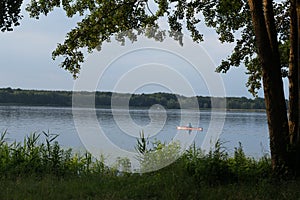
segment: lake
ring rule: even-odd
[[[214,131],[216,127],[220,131],[220,139],[223,143],[224,148],[231,154],[241,141],[244,150],[247,155],[257,158],[265,154],[269,154],[269,142],[266,115],[265,112],[231,111],[219,111],[201,110],[199,112],[188,110],[167,110],[167,111],[139,109],[133,109],[128,112],[126,110],[118,109],[113,111],[109,109],[96,109],[95,114],[98,125],[110,141],[117,146],[128,151],[133,151],[136,144],[136,137],[142,129],[145,135],[150,141],[159,140],[168,143],[176,136],[183,137],[188,135],[187,131],[177,131],[175,126],[182,125],[187,125],[191,121],[195,126],[195,119],[199,121],[199,126],[203,128],[202,132],[194,131],[195,136],[194,140],[197,147],[201,145],[208,131]],[[72,108],[50,107],[1,106],[0,107],[0,131],[8,131],[8,135],[9,141],[22,141],[25,136],[33,132],[42,133],[42,131],[59,134],[58,142],[65,147],[71,147],[75,149],[82,149],[84,146],[81,140],[83,134],[78,134],[78,124],[82,122],[81,126],[91,127],[86,121],[87,117],[84,113],[88,110],[83,108],[75,110],[75,115],[79,113],[74,123]]]

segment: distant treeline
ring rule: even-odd
[[[72,99],[73,91],[54,91],[32,90],[27,90],[7,88],[2,88],[0,91],[0,105],[15,105],[38,106],[72,106]],[[174,94],[164,93],[154,93],[152,94],[134,94],[130,95],[129,105],[132,107],[139,107],[148,108],[155,104],[158,104],[168,109],[177,109],[183,107],[185,108],[194,107],[193,99],[195,98],[180,96]],[[224,108],[224,102],[226,102],[226,109],[265,109],[264,98],[259,98],[251,99],[244,97],[226,97],[226,99],[219,97],[210,97],[196,96],[199,106],[199,108],[206,109],[214,108]],[[95,103],[96,107],[111,107],[111,98],[113,94],[117,102],[124,102],[128,101],[128,94],[105,92],[95,92]],[[76,92],[84,97],[86,96],[90,96],[94,93],[88,92]],[[177,97],[180,97],[180,105],[179,102]]]

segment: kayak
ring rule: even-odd
[[[177,126],[177,129],[180,130],[192,130],[203,131],[203,128],[199,127],[195,127],[183,126]]]

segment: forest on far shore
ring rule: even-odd
[[[72,99],[73,91],[57,91],[35,90],[29,90],[6,88],[0,88],[0,105],[11,105],[34,106],[60,106],[67,107],[72,106]],[[159,104],[167,109],[179,109],[183,104],[186,109],[188,105],[193,104],[192,97],[188,97],[167,93],[153,93],[151,94],[131,94],[129,102],[129,106],[133,107],[148,108],[155,104]],[[214,102],[213,107],[216,108],[224,108],[224,102],[226,102],[226,109],[265,109],[264,98],[256,98],[252,99],[244,97],[220,97],[196,96],[200,109],[208,109],[212,108],[212,102]],[[123,102],[127,100],[128,94],[105,92],[95,92],[95,106],[98,107],[111,108],[111,98],[113,94],[119,102]],[[84,97],[93,95],[93,92],[76,92]],[[180,96],[181,102],[181,106],[179,103],[177,96]]]

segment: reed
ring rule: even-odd
[[[247,157],[244,153],[241,145],[236,148],[233,156],[229,156],[222,146],[221,142],[217,143],[214,150],[206,154],[194,146],[187,151],[173,163],[159,170],[147,173],[118,173],[118,169],[125,169],[130,164],[127,159],[119,160],[117,168],[109,169],[104,164],[104,159],[97,160],[87,152],[81,153],[75,152],[71,149],[62,148],[55,139],[57,135],[45,132],[41,134],[33,133],[26,137],[22,143],[8,142],[6,131],[0,135],[0,199],[118,199],[298,199],[300,195],[300,180],[276,180],[272,178],[270,158],[266,156],[258,160]],[[157,142],[151,147],[142,145],[147,143],[147,138],[140,143],[145,157],[141,158],[144,163],[159,162],[161,161],[154,154],[148,155],[144,152],[152,152],[156,150],[161,150],[156,155],[165,157],[177,155],[178,149],[176,145],[163,151],[164,144]]]

